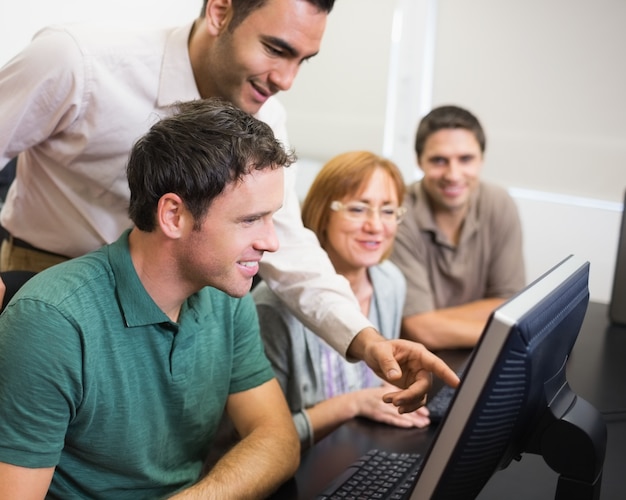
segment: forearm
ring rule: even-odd
[[[376,342],[382,342],[386,340],[374,327],[366,327],[357,333],[348,347],[346,357],[353,360],[364,360],[366,355],[366,348]]]
[[[299,464],[299,447],[294,445],[293,435],[281,429],[267,430],[258,429],[242,440],[220,459],[207,475],[194,485],[171,497],[177,500],[190,500],[195,499],[210,500],[266,498],[295,473]]]
[[[173,498],[180,499],[244,499],[265,498],[296,472],[299,463],[300,449],[298,438],[289,409],[276,379],[272,379],[262,385],[240,392],[231,394],[228,398],[226,410],[231,419],[236,430],[243,439],[219,460],[206,476],[193,486]]]
[[[358,409],[355,398],[355,393],[346,393],[325,400],[306,410],[312,428],[314,441],[317,442],[337,428],[345,422],[355,417],[358,413]]]
[[[478,340],[484,328],[486,321],[493,310],[505,300],[504,299],[484,299],[460,306],[453,307],[436,310],[404,318],[402,324],[402,337],[408,339],[423,343],[428,349],[433,350],[456,348],[472,348]]]
[[[433,311],[415,316],[403,318],[401,334],[402,338],[422,343],[427,348],[432,351],[444,349],[465,348],[471,348],[476,344],[484,323],[475,320],[469,321],[450,318]]]
[[[0,499],[5,500],[15,499],[32,500],[37,500],[45,498],[52,480],[54,471],[54,467],[48,468],[40,468],[34,469],[16,466],[11,464],[0,462]]]
[[[451,318],[462,320],[473,321],[471,320],[486,322],[491,312],[507,299],[502,298],[486,298],[458,306],[441,309],[442,312],[447,316]]]

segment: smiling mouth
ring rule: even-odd
[[[447,196],[457,196],[465,192],[465,186],[462,186],[456,185],[454,186],[443,186],[442,189],[442,193]]]
[[[361,241],[361,244],[367,247],[377,247],[381,245],[383,243],[380,241],[373,241],[369,240],[367,241]]]
[[[254,81],[251,81],[250,83],[255,92],[261,97],[264,102],[266,100],[272,96],[277,93],[277,92],[263,86],[261,86]]]
[[[253,85],[253,86],[257,92],[258,93],[266,97],[269,97],[270,93],[266,90],[254,84]]]

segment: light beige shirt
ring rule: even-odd
[[[403,316],[409,316],[437,309],[459,305],[486,298],[496,297],[507,298],[525,286],[525,268],[523,258],[521,223],[514,200],[500,187],[482,182],[471,198],[469,211],[464,221],[458,246],[452,245],[436,225],[426,195],[419,181],[409,186],[405,202],[407,213],[398,230],[391,259],[402,271],[407,281],[407,295]]]

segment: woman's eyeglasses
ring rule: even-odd
[[[387,223],[399,223],[402,219],[406,211],[406,207],[398,207],[391,205],[385,205],[379,208],[374,208],[366,203],[357,201],[345,203],[335,200],[330,204],[330,209],[334,211],[341,212],[348,219],[355,222],[363,222],[377,213],[381,221]]]

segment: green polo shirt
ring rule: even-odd
[[[51,268],[32,278],[19,292],[0,318],[0,461],[26,467],[56,467],[49,495],[58,498],[160,498],[196,482],[219,422],[228,395],[253,388],[274,377],[260,340],[256,310],[249,295],[239,300],[209,286],[186,300],[177,323],[172,322],[154,303],[141,284],[130,260],[127,231],[117,242],[85,256]]]

